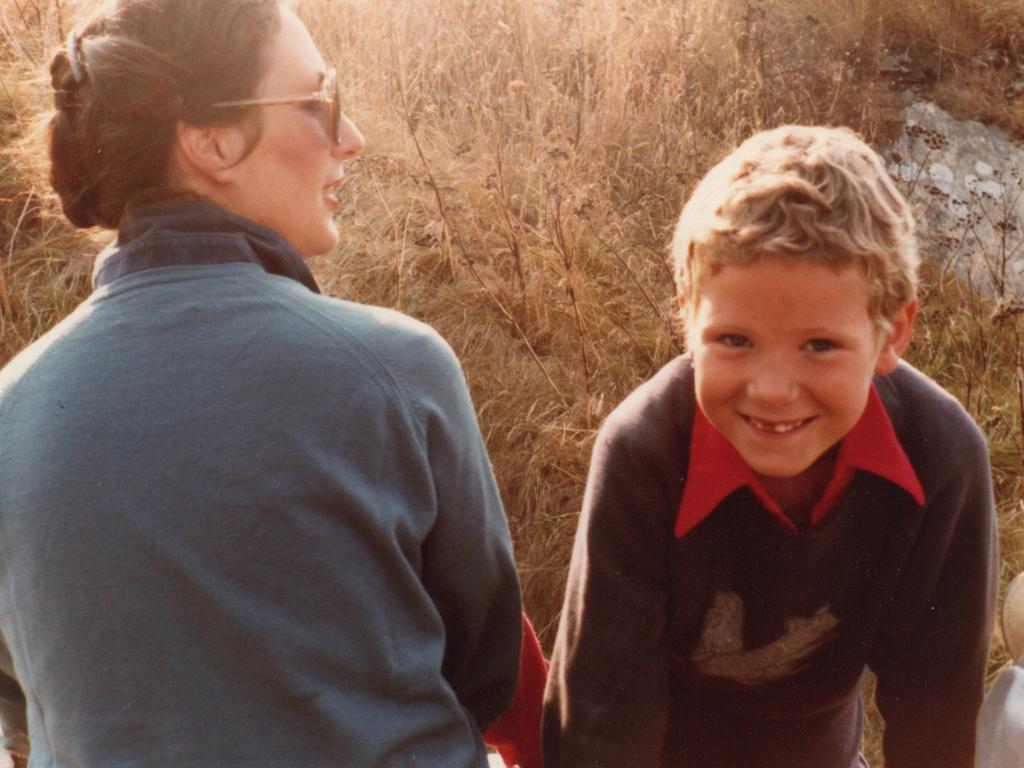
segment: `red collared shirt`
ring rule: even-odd
[[[769,513],[790,532],[797,532],[795,524],[769,495],[753,471],[726,437],[711,424],[698,406],[696,410],[692,433],[686,484],[675,527],[675,536],[679,539],[701,522],[730,494],[743,487],[749,487]],[[872,385],[864,414],[842,440],[833,473],[820,500],[813,507],[810,519],[812,528],[824,519],[853,477],[855,470],[867,471],[888,480],[907,491],[919,505],[924,505],[924,491],[916,474],[900,443],[875,387]]]

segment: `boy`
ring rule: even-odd
[[[544,731],[546,768],[672,766],[707,768],[853,768],[866,765],[859,753],[864,713],[859,691],[866,668],[877,674],[877,703],[885,721],[886,768],[967,768],[972,765],[975,726],[992,623],[996,554],[993,504],[985,440],[963,409],[926,376],[900,361],[915,317],[916,253],[907,206],[873,152],[848,130],[788,126],[753,136],[703,178],[681,214],[672,248],[680,309],[690,350],[629,396],[608,419],[596,441],[546,696]]]

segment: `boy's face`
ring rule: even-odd
[[[810,468],[855,425],[864,411],[873,374],[893,371],[907,342],[917,305],[912,301],[895,314],[892,331],[884,334],[870,318],[868,286],[862,274],[853,267],[837,271],[823,264],[765,256],[748,265],[726,265],[715,275],[701,279],[697,304],[691,308],[688,334],[695,372],[697,400],[706,417],[732,443],[755,473],[765,479],[810,477]]]

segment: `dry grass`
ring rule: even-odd
[[[688,188],[729,146],[759,128],[783,122],[844,121],[873,134],[884,118],[855,69],[841,51],[846,39],[831,26],[785,4],[712,2],[671,6],[652,2],[439,2],[395,4],[390,15],[311,2],[299,6],[350,83],[353,117],[368,130],[370,145],[351,186],[350,209],[343,217],[345,245],[320,270],[334,290],[362,300],[399,306],[435,325],[453,342],[465,365],[512,521],[528,604],[546,637],[554,626],[592,437],[607,411],[678,350],[670,325],[672,285],[663,257],[669,229]],[[870,70],[873,52],[856,65]]]
[[[914,67],[915,86],[958,114],[991,120],[1024,135],[1021,104],[1006,97],[1024,30],[1024,13],[1016,0],[556,0],[298,0],[295,5],[343,77],[347,110],[369,139],[365,156],[352,165],[340,222],[342,246],[312,265],[328,293],[401,309],[438,327],[463,361],[511,521],[528,607],[546,641],[552,637],[593,436],[605,415],[633,388],[679,351],[671,329],[672,284],[664,259],[670,228],[688,189],[731,145],[758,129],[788,122],[848,124],[879,143],[898,129],[897,99],[882,66],[888,54],[906,54]],[[0,322],[0,364],[65,314],[85,293],[95,242],[66,228],[48,191],[36,119],[49,98],[40,72],[47,53],[88,3],[56,0],[0,0],[0,285],[8,288]],[[963,399],[989,436],[995,465],[1006,576],[1024,567],[1024,524],[1020,482],[1019,317],[993,322],[991,302],[937,272],[929,277],[913,360]],[[1006,660],[996,637],[992,667]]]

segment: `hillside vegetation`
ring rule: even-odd
[[[896,137],[907,87],[955,113],[995,124],[1024,137],[1024,100],[1017,99],[1024,12],[1018,0],[315,0],[294,2],[343,80],[345,108],[367,137],[366,154],[350,166],[340,215],[341,247],[311,265],[327,293],[400,309],[435,326],[451,343],[464,365],[513,529],[529,612],[547,642],[553,635],[592,442],[603,417],[634,387],[681,350],[672,324],[672,282],[665,258],[671,226],[689,189],[710,165],[754,130],[789,122],[848,124],[880,148]],[[47,187],[40,117],[50,103],[44,63],[89,3],[66,0],[0,0],[0,364],[58,320],[87,293],[91,257],[107,235],[70,231]],[[995,466],[1006,578],[1024,567],[1021,398],[1024,391],[1019,314],[1009,308],[993,317],[994,303],[946,274],[926,269],[923,312],[910,358],[961,398],[988,434]],[[909,63],[899,82],[891,80],[890,56]],[[993,644],[992,669],[1006,661],[998,634]]]

